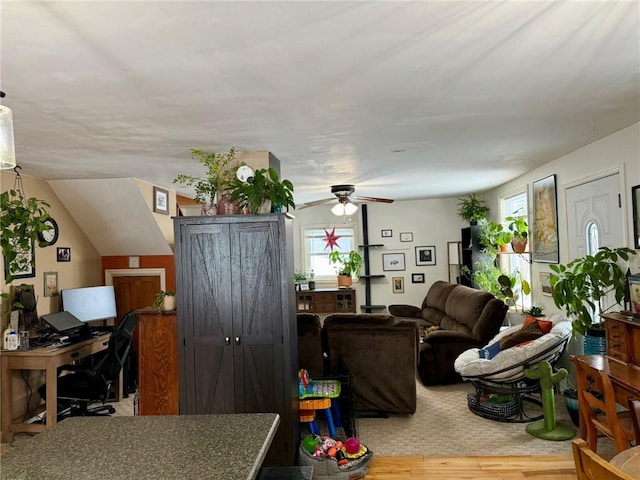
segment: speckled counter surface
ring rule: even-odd
[[[11,450],[0,459],[0,479],[23,480],[75,479],[90,480],[121,479],[144,480],[201,479],[242,480],[255,478],[275,434],[279,421],[278,414],[256,414],[111,417],[81,417],[69,418]]]

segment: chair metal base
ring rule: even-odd
[[[475,414],[491,420],[512,423],[525,423],[543,419],[542,402],[539,397],[540,393],[540,387],[538,382],[531,383],[521,380],[510,383],[496,383],[488,381],[471,381],[475,388],[475,400],[474,405],[469,404],[469,409]],[[506,414],[499,412],[492,412],[482,408],[483,403],[481,399],[486,395],[491,395],[493,394],[510,396],[516,405],[514,409]]]

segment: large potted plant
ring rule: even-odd
[[[284,208],[295,208],[293,193],[294,188],[292,182],[286,179],[280,180],[277,171],[272,168],[256,170],[253,175],[244,182],[237,179],[231,183],[231,199],[240,203],[241,207],[248,209],[250,213],[256,214],[260,213],[264,204],[268,201],[270,202],[270,211],[274,213],[278,213]]]
[[[479,235],[479,241],[483,248],[484,252],[494,257],[500,249],[500,251],[505,251],[505,247],[511,242],[512,236],[510,232],[501,224],[491,221],[484,223],[480,226]]]
[[[511,244],[512,248],[515,253],[523,253],[526,249],[528,238],[528,225],[526,219],[523,217],[506,217],[505,220],[509,222],[507,227],[511,235]]]
[[[550,265],[552,272],[550,279],[553,299],[556,306],[564,310],[572,322],[573,337],[577,334],[602,338],[597,344],[604,345],[604,324],[600,315],[619,305],[625,299],[627,263],[631,255],[636,255],[635,251],[625,247],[613,249],[602,247],[595,254],[577,258],[566,264]],[[585,345],[594,341],[585,339]],[[600,350],[605,351],[601,345]]]
[[[352,277],[358,275],[360,267],[362,263],[362,256],[357,252],[352,250],[347,254],[345,255],[333,249],[329,255],[330,263],[337,266],[338,284],[339,287],[350,287],[352,284]]]
[[[38,234],[50,228],[44,223],[50,217],[45,207],[51,207],[47,202],[34,198],[25,198],[23,193],[20,189],[12,190],[0,193],[0,209],[2,213],[0,219],[0,244],[5,264],[5,281],[8,285],[21,272],[32,269],[35,264],[35,258],[33,254],[33,248],[36,243],[41,247],[47,246],[48,242],[39,240]]]
[[[195,200],[204,204],[202,213],[206,215],[216,215],[218,212],[218,203],[230,188],[236,176],[237,168],[245,164],[242,162],[237,162],[235,148],[232,147],[227,153],[212,153],[197,149],[191,149],[192,158],[197,161],[206,168],[206,177],[202,178],[190,175],[180,174],[173,179],[173,183],[188,186],[194,187],[195,191]]]
[[[459,199],[457,214],[463,219],[469,221],[471,225],[477,224],[478,221],[482,221],[487,219],[490,210],[485,201],[477,197],[476,193],[473,193]]]

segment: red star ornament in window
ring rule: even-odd
[[[325,233],[325,237],[323,239],[325,242],[325,249],[329,248],[329,249],[333,250],[334,247],[340,248],[339,247],[337,240],[342,236],[336,235],[335,231],[335,227],[333,227],[332,231],[328,233],[327,229],[324,229]]]

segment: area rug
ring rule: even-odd
[[[388,418],[357,418],[356,423],[359,438],[377,455],[391,456],[414,455],[451,455],[458,456],[493,455],[568,454],[572,454],[571,440],[561,441],[547,441],[532,436],[525,432],[526,423],[507,423],[490,420],[476,415],[469,410],[467,403],[467,395],[474,388],[467,383],[444,386],[434,386],[426,387],[417,381],[417,406],[416,413],[412,415],[393,415]],[[615,445],[607,438],[601,438],[598,445],[598,453],[605,458],[612,458],[615,454]],[[571,423],[562,398],[556,396],[557,421]]]

